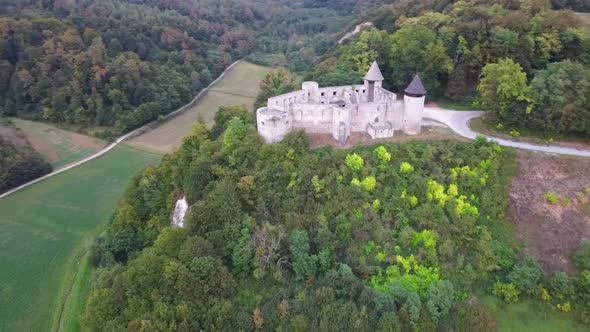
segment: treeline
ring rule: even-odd
[[[51,165],[44,160],[42,156],[35,151],[23,134],[17,131],[9,120],[0,117],[0,193],[7,191],[7,190],[18,186],[52,171]]]
[[[478,302],[476,293],[493,292],[508,301],[518,301],[518,297],[538,298],[542,293],[546,302],[566,308],[588,323],[590,303],[590,280],[560,274],[553,279],[546,279],[534,261],[522,258],[503,219],[506,207],[507,165],[514,162],[512,153],[479,138],[472,144],[454,142],[416,143],[356,148],[352,151],[325,149],[309,150],[306,136],[301,132],[289,134],[281,144],[265,145],[257,134],[252,114],[231,106],[218,111],[212,131],[197,123],[177,153],[166,157],[159,167],[147,168],[133,179],[106,233],[92,246],[91,261],[98,268],[82,320],[84,328],[90,331],[127,329],[172,330],[312,330],[343,331],[447,330],[494,331],[498,326],[494,317]],[[174,201],[185,195],[190,206],[182,228],[169,227]]]
[[[208,0],[178,1],[72,1],[3,1],[0,11],[0,114],[59,123],[75,124],[79,127],[100,128],[105,136],[126,131],[168,113],[186,102],[232,62],[249,54],[258,62],[287,65],[299,70],[315,60],[342,28],[349,24],[350,16],[372,1],[340,1],[340,6],[331,10],[332,3],[324,2],[294,1],[288,2],[237,0],[226,1]],[[336,19],[341,14],[346,18]]]
[[[386,79],[385,86],[396,91],[403,91],[414,73],[419,72],[431,99],[445,98],[458,102],[467,102],[493,111],[489,100],[479,99],[477,88],[485,66],[509,59],[518,65],[531,85],[526,87],[526,94],[512,96],[528,103],[515,105],[498,119],[519,127],[525,127],[586,136],[590,134],[590,118],[585,110],[589,109],[588,70],[590,63],[590,38],[581,30],[578,17],[572,11],[553,11],[549,1],[505,1],[493,2],[480,0],[450,2],[415,1],[380,7],[371,12],[376,28],[364,32],[355,40],[339,48],[333,56],[323,59],[306,78],[316,80],[323,84],[336,85],[352,81],[359,82],[373,60],[378,61]],[[554,87],[549,82],[559,80]]]

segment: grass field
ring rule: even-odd
[[[582,29],[586,32],[589,37],[590,35],[590,13],[584,13],[578,12],[575,14],[579,17],[582,24]]]
[[[64,299],[69,298],[66,313],[62,319],[64,330],[76,330],[77,316],[88,288],[87,282],[90,271],[84,260],[85,253],[89,245],[106,224],[131,176],[148,164],[157,164],[161,156],[123,146],[117,148],[100,158],[22,190],[12,195],[0,200],[0,261],[2,265],[0,272],[0,331],[55,331]],[[72,284],[75,274],[80,282]]]
[[[211,125],[213,121],[214,115],[220,106],[229,105],[244,105],[251,109],[253,108],[253,103],[257,95],[260,83],[271,68],[259,66],[243,61],[234,66],[229,72],[206,93],[194,107],[166,122],[157,128],[130,140],[127,144],[148,151],[167,153],[172,151],[179,146],[183,137],[187,134],[194,123],[198,120],[202,120]]]
[[[35,150],[36,150],[56,169],[73,162],[85,158],[108,144],[105,141],[92,137],[60,129],[44,123],[24,120],[12,117],[12,121],[16,127],[21,129]]]
[[[498,321],[499,325],[499,330],[509,332],[515,331],[524,332],[552,332],[556,331],[565,332],[570,332],[584,331],[585,327],[576,323],[572,319],[571,314],[567,314],[552,310],[546,305],[528,300],[522,300],[518,303],[508,304],[493,296],[484,296],[481,300],[483,305],[494,314]]]

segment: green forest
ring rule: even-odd
[[[379,7],[365,14],[365,18],[374,22],[375,28],[364,31],[359,37],[324,57],[305,78],[319,81],[321,85],[339,85],[351,82],[361,83],[363,77],[373,60],[378,60],[385,77],[384,85],[394,91],[403,91],[415,73],[420,73],[430,100],[449,100],[489,111],[488,116],[493,124],[505,127],[529,129],[590,138],[590,36],[583,31],[581,19],[571,10],[552,10],[558,8],[571,8],[588,11],[588,2],[552,3],[548,1],[497,1],[473,0],[469,1],[407,1]]]
[[[552,278],[545,277],[534,260],[521,254],[505,221],[506,192],[514,165],[514,153],[480,137],[470,144],[451,141],[358,147],[351,150],[309,149],[307,136],[302,132],[290,133],[281,144],[264,145],[257,133],[251,115],[238,107],[221,108],[211,131],[197,123],[177,152],[164,158],[159,167],[149,167],[133,178],[105,234],[94,243],[90,260],[97,270],[81,324],[88,330],[224,330],[339,331],[352,329],[365,331],[436,330],[494,331],[498,328],[495,318],[477,301],[477,294],[490,293],[512,304],[522,298],[534,298],[590,324],[590,246],[577,255],[581,277],[558,273]],[[169,226],[173,202],[184,194],[191,206],[182,228]]]
[[[7,119],[0,117],[0,193],[51,172],[52,168],[50,164],[46,162],[40,154],[33,149],[24,135],[15,129],[13,124]]]
[[[67,1],[34,1],[4,0],[0,9],[0,114],[89,129],[90,133],[107,139],[146,123],[183,105],[234,61],[250,54],[250,61],[287,67],[298,72],[306,68],[324,52],[333,47],[336,37],[345,29],[364,6],[372,4],[374,0],[309,1],[305,0],[283,2],[268,0],[260,1],[234,0],[221,2],[216,0],[166,1]]]

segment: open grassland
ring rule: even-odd
[[[127,144],[148,151],[163,153],[171,152],[180,145],[182,139],[189,131],[192,126],[196,121],[201,120],[211,126],[215,113],[220,106],[235,105],[244,105],[250,109],[254,108],[253,103],[258,93],[259,86],[264,77],[272,69],[242,61],[230,69],[225,76],[205,93],[197,104],[181,114],[167,121],[157,128],[132,139]]]
[[[122,146],[116,148],[103,157],[24,189],[12,195],[0,200],[0,261],[2,265],[0,272],[0,331],[46,331],[55,330],[64,300],[69,297],[68,306],[81,306],[80,298],[84,296],[85,286],[80,284],[69,287],[75,274],[89,275],[87,270],[78,267],[88,246],[105,225],[116,206],[118,200],[131,177],[146,165],[158,163],[161,156]],[[69,327],[76,323],[72,318],[64,317]]]
[[[582,29],[586,32],[589,37],[590,35],[590,13],[585,13],[577,12],[576,14],[580,19],[582,27]]]
[[[556,331],[565,332],[570,332],[585,331],[584,327],[573,320],[570,315],[550,309],[546,304],[528,300],[522,300],[517,303],[508,304],[497,298],[490,295],[486,295],[481,300],[482,304],[496,317],[498,324],[499,331],[506,332],[518,331],[521,332],[552,332]]]
[[[36,150],[56,169],[91,155],[106,145],[105,141],[88,136],[60,129],[44,123],[36,122],[13,118],[12,121],[16,127],[21,129],[35,150]]]

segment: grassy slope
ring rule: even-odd
[[[0,261],[2,265],[0,272],[0,331],[47,331],[55,328],[63,299],[69,290],[68,285],[78,270],[78,264],[88,245],[108,220],[131,176],[146,165],[158,163],[160,156],[124,147],[118,147],[103,157],[18,192],[0,201]],[[78,297],[75,293],[69,304],[75,305]],[[88,272],[82,269],[82,275]]]
[[[584,13],[578,12],[575,14],[579,17],[582,24],[582,28],[590,37],[590,13]]]
[[[36,122],[13,118],[12,120],[16,127],[21,129],[36,150],[56,169],[73,162],[84,158],[94,153],[106,145],[105,141],[95,138],[63,130],[41,122]]]
[[[495,297],[489,295],[482,297],[482,302],[485,307],[491,311],[498,320],[500,331],[539,332],[551,332],[555,331],[566,332],[584,331],[585,327],[574,322],[571,314],[562,313],[548,308],[547,304],[540,303],[530,300],[523,299],[519,303],[507,304]]]
[[[235,66],[218,82],[208,91],[194,107],[166,122],[157,128],[131,140],[128,144],[141,149],[163,153],[170,152],[180,145],[182,139],[190,129],[195,121],[202,120],[211,126],[215,113],[221,105],[244,105],[251,109],[259,88],[259,84],[271,68],[259,66],[243,61]]]

